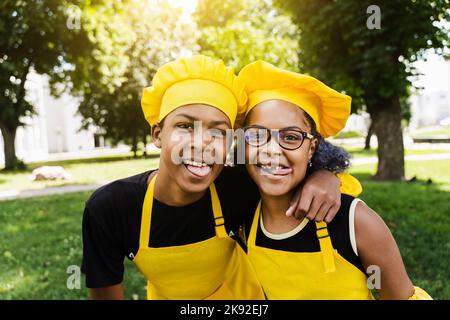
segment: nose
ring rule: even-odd
[[[279,132],[271,132],[271,137],[269,141],[265,144],[262,146],[258,148],[260,160],[261,163],[265,163],[266,164],[271,163],[271,164],[276,166],[280,161],[280,156],[281,158],[282,151],[277,141],[276,137],[278,133]]]
[[[194,134],[192,143],[192,147],[202,149],[211,143],[213,137],[212,136],[208,129],[208,128],[202,126],[201,121],[195,121],[194,126]]]
[[[194,131],[193,136],[191,140],[191,148],[194,152],[195,155],[200,155],[202,154],[204,149],[210,144],[212,140],[212,136],[206,128],[202,126],[202,122],[200,121],[195,121],[194,124]]]
[[[270,155],[281,155],[281,148],[278,142],[277,138],[278,132],[277,130],[273,130],[272,132],[271,130],[271,136],[269,141],[267,142],[266,147],[267,150],[265,151]]]

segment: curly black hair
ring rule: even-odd
[[[314,137],[318,140],[318,144],[315,152],[311,161],[312,165],[308,170],[310,173],[319,170],[323,169],[331,171],[335,173],[339,173],[343,172],[349,168],[350,164],[350,160],[351,156],[347,151],[340,147],[336,146],[329,142],[324,139],[317,131],[315,123],[313,119],[305,112],[305,116],[307,120],[311,127],[311,132]]]

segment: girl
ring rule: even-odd
[[[264,297],[249,262],[231,236],[237,232],[243,218],[241,211],[259,200],[257,190],[252,183],[233,168],[226,175],[222,171],[227,151],[226,131],[233,127],[236,118],[243,116],[247,97],[242,84],[230,69],[224,66],[223,62],[202,56],[176,60],[160,68],[153,78],[152,87],[145,89],[142,100],[143,113],[151,126],[154,144],[161,149],[159,169],[116,181],[101,188],[94,193],[86,204],[83,220],[83,258],[82,269],[86,276],[86,283],[93,299],[123,299],[124,256],[133,261],[148,281],[148,299],[201,299],[210,298],[233,299],[256,299]],[[312,177],[302,190],[303,198],[311,199],[306,207],[313,211],[311,218],[315,218],[318,208],[325,206],[329,208],[327,219],[331,219],[335,212],[332,207],[336,201],[334,196],[329,199],[329,195],[339,195],[339,181],[331,172],[323,170]],[[206,149],[213,149],[214,161],[207,161],[203,156]],[[198,122],[202,133],[198,136],[193,126]]]
[[[311,77],[282,70],[261,60],[243,67],[238,77],[246,83],[246,91],[249,97],[246,116],[245,139],[247,146],[247,170],[259,188],[261,199],[252,218],[246,224],[248,256],[255,269],[260,282],[268,299],[372,299],[365,270],[373,271],[374,284],[381,299],[429,298],[420,288],[414,287],[406,272],[397,246],[388,228],[380,217],[362,201],[351,196],[343,194],[339,211],[332,223],[301,221],[288,217],[283,213],[288,206],[294,187],[301,183],[317,164],[321,165],[330,149],[336,148],[322,139],[335,134],[344,127],[350,111],[351,98],[337,92]],[[334,171],[344,171],[348,166],[348,155],[344,152],[332,166]],[[376,276],[380,281],[378,286]]]

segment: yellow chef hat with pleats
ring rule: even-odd
[[[233,69],[225,66],[222,60],[218,60],[202,55],[196,55],[192,57],[177,59],[162,66],[155,74],[152,81],[152,86],[144,89],[141,101],[141,105],[146,119],[151,125],[162,120],[171,112],[177,108],[191,104],[205,104],[216,108],[223,112],[229,119],[232,126],[234,125],[236,118],[242,118],[245,114],[247,98],[243,84],[234,73]]]
[[[340,93],[321,82],[313,77],[280,69],[267,62],[260,60],[249,64],[243,68],[237,77],[245,83],[245,90],[248,96],[246,115],[259,103],[269,100],[280,99],[294,104],[298,106],[311,116],[315,123],[318,131],[324,138],[334,135],[344,128],[350,113],[351,103],[351,97]]]

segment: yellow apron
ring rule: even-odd
[[[322,222],[316,223],[317,233],[320,244],[320,252],[290,252],[255,246],[256,235],[260,214],[261,200],[255,213],[248,240],[248,256],[255,269],[258,278],[268,299],[373,299],[366,283],[366,275],[345,259],[333,248],[326,223]]]
[[[133,261],[147,280],[147,299],[172,299],[183,300],[206,299],[264,299],[264,294],[257,280],[256,275],[245,253],[235,240],[228,236],[224,227],[225,223],[222,213],[220,204],[214,184],[209,187],[212,201],[216,235],[210,239],[190,244],[177,246],[153,248],[149,247],[150,229],[154,189],[156,176],[151,180],[146,193],[142,212],[139,249]]]

